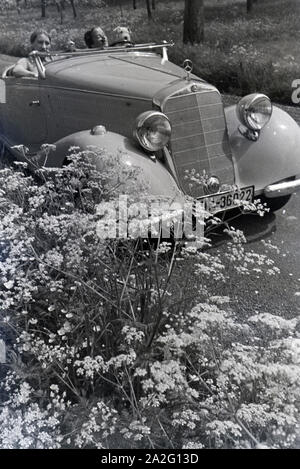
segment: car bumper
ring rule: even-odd
[[[264,189],[264,193],[265,197],[270,198],[274,198],[283,196],[288,195],[300,190],[300,179],[294,179],[296,180],[282,182],[274,184],[272,184],[268,186]]]

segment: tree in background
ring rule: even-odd
[[[257,0],[247,0],[247,13],[250,13],[252,11],[253,5],[253,4],[257,3]]]
[[[77,12],[75,4],[75,1],[73,0],[69,0],[73,11],[73,15],[75,19],[77,16]],[[60,4],[62,10],[64,10],[66,5],[64,4],[66,4],[66,0],[55,0],[56,4]]]
[[[147,10],[148,19],[152,19],[152,14],[150,0],[146,0],[146,4]]]
[[[60,13],[61,19],[61,24],[63,21],[63,11],[65,8],[65,6],[66,0],[54,0],[58,11]],[[41,14],[42,18],[45,18],[46,16],[46,8],[47,0],[41,0]],[[72,7],[74,19],[75,18],[77,17],[77,12],[74,0],[70,0],[71,7]]]
[[[63,10],[65,10],[65,6],[66,0],[55,0],[55,3],[57,7],[58,12],[60,13],[61,19],[61,23],[63,23]],[[74,0],[70,0],[71,6],[73,11],[73,15],[75,19],[77,17],[77,13],[76,8],[74,2]]]
[[[46,16],[46,0],[41,0],[41,14],[42,18],[45,18]]]
[[[152,14],[151,7],[153,11],[154,10],[156,9],[156,1],[154,0],[146,0],[146,4],[148,19],[152,19]],[[133,9],[137,9],[137,1],[135,0],[133,0],[132,4],[133,8]]]
[[[253,5],[253,1],[251,0],[247,0],[247,13],[251,12]]]
[[[204,0],[185,0],[184,17],[184,21],[183,42],[193,44],[202,42],[204,38]]]

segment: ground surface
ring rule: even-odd
[[[263,218],[251,215],[241,217],[232,224],[237,228],[243,230],[248,242],[246,248],[260,254],[267,254],[275,261],[275,265],[280,268],[280,274],[273,277],[263,277],[249,276],[238,279],[235,274],[234,283],[220,288],[219,293],[229,294],[234,301],[233,306],[239,313],[259,311],[282,315],[287,318],[297,315],[300,311],[300,194],[298,193],[291,198],[289,202],[284,208],[273,214],[267,214]],[[218,249],[224,253],[226,249],[227,237],[214,238],[214,249]],[[266,253],[263,241],[270,241],[281,250],[277,253]]]
[[[275,261],[281,272],[279,276],[263,278],[241,277],[240,281],[231,286],[230,290],[236,300],[235,308],[240,312],[247,311],[256,311],[283,314],[284,317],[292,316],[300,313],[300,193],[293,195],[285,207],[273,214],[268,214],[262,218],[250,215],[242,217],[235,222],[234,226],[244,231],[248,242],[247,248],[262,254],[266,252],[262,240],[270,241],[280,249],[280,254],[271,253],[270,257]],[[279,106],[287,112],[300,124],[300,106]],[[223,96],[224,105],[229,105],[239,100],[236,96]],[[226,250],[226,239],[222,238],[215,244],[222,250]]]

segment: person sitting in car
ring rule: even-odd
[[[102,29],[101,27],[95,27],[90,30],[89,30],[85,33],[84,38],[86,44],[88,48],[92,48],[103,49],[108,46],[108,40],[106,35]]]
[[[16,77],[38,77],[38,71],[34,59],[30,55],[27,57],[21,58],[14,67],[12,71],[12,75]],[[32,33],[30,37],[31,49],[33,51],[48,53],[51,47],[51,37],[46,31],[42,30],[37,30]],[[48,57],[41,57],[41,61],[45,63],[51,59]]]
[[[97,27],[95,27],[90,30],[86,31],[84,35],[84,40],[87,47],[88,48],[92,48],[103,49],[108,46],[108,40],[106,35],[102,29],[103,28]],[[66,48],[66,52],[78,52],[83,50],[85,49],[80,49],[76,48],[75,42],[71,39],[67,42]]]

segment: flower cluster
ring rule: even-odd
[[[263,445],[274,448],[293,447],[299,435],[300,343],[298,318],[287,318],[262,311],[240,314],[233,310],[234,300],[225,289],[241,277],[275,275],[278,271],[273,260],[248,248],[244,234],[226,224],[225,235],[229,240],[224,254],[213,248],[209,239],[201,239],[201,249],[172,240],[159,246],[147,239],[102,240],[96,234],[97,222],[106,218],[98,207],[117,198],[125,184],[133,201],[148,190],[140,174],[132,167],[122,167],[122,155],[110,156],[99,150],[78,151],[74,147],[70,152],[70,164],[53,173],[41,167],[30,177],[22,166],[17,170],[8,167],[0,171],[0,239],[1,247],[0,270],[1,284],[0,333],[6,344],[7,363],[1,384],[0,448],[48,448],[175,447],[194,448],[204,447],[245,448]],[[99,172],[94,163],[101,157],[103,170]],[[277,248],[266,242],[264,246],[272,252]],[[213,227],[225,222],[214,217]]]

